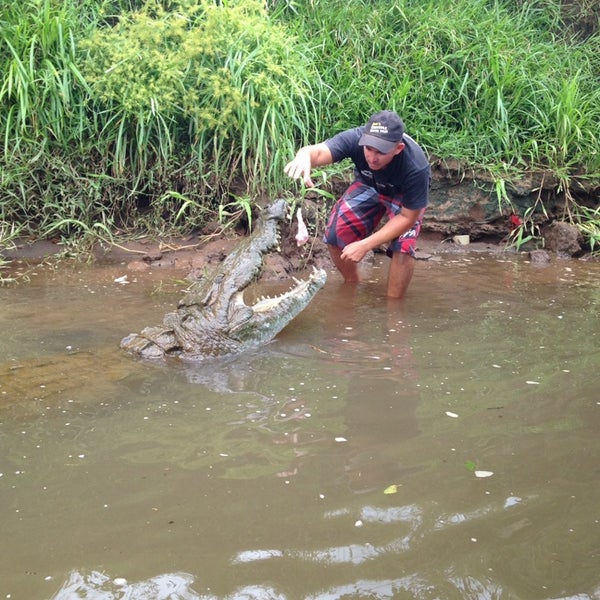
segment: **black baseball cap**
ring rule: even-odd
[[[360,146],[369,146],[374,148],[383,153],[387,153],[393,150],[397,144],[401,141],[405,130],[403,121],[394,111],[380,111],[370,117],[358,142]]]

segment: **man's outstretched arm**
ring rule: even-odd
[[[334,161],[331,152],[325,143],[305,146],[298,150],[293,160],[285,166],[284,171],[287,175],[294,179],[302,179],[304,183],[307,187],[315,187],[311,177],[311,170],[316,167],[330,164]]]

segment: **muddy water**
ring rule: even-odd
[[[570,261],[537,268],[520,258],[468,254],[419,263],[409,297],[402,302],[382,300],[385,270],[379,263],[366,272],[368,282],[354,289],[341,285],[334,275],[310,306],[268,347],[214,364],[157,366],[141,364],[120,353],[117,343],[124,334],[158,322],[183,293],[176,273],[161,271],[123,285],[114,281],[126,272],[118,265],[37,270],[28,283],[0,291],[0,598],[31,600],[116,599],[203,599],[474,598],[514,599],[598,598],[600,593],[600,369],[600,265]]]

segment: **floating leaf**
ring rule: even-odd
[[[397,493],[398,489],[398,485],[397,484],[393,484],[389,486],[384,490],[384,494],[393,494]]]
[[[475,470],[476,466],[472,461],[467,461],[465,464],[465,466],[468,470],[473,471]]]

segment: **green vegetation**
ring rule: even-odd
[[[600,183],[600,37],[596,23],[599,1],[581,0],[579,13],[573,4],[547,0],[458,0],[454,3],[408,0],[393,3],[373,0],[213,0],[4,0],[0,9],[0,142],[3,148],[0,167],[0,248],[7,244],[11,224],[39,237],[106,238],[138,229],[159,232],[196,230],[209,220],[250,217],[252,204],[262,195],[275,195],[296,187],[283,176],[283,167],[298,146],[363,122],[368,114],[382,107],[395,109],[405,118],[411,132],[432,156],[454,159],[492,173],[500,185],[527,170],[551,172],[567,201],[566,216],[576,223],[597,251],[600,222],[597,208],[580,206],[571,192],[575,184],[590,189]],[[585,17],[585,27],[579,30],[572,22],[577,13]]]

